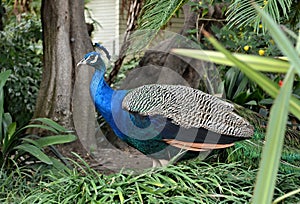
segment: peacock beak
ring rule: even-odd
[[[86,64],[86,61],[87,60],[83,59],[77,63],[77,68],[79,65]]]

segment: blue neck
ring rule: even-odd
[[[96,108],[104,118],[110,125],[117,135],[122,139],[124,139],[125,135],[120,131],[116,124],[114,120],[115,118],[113,117],[112,108],[114,112],[114,113],[123,114],[127,114],[127,112],[123,110],[122,111],[121,105],[123,98],[125,95],[127,91],[125,90],[114,91],[106,82],[104,79],[104,74],[105,70],[100,69],[96,69],[91,82],[90,87],[90,91],[91,97],[96,107]]]
[[[108,85],[104,79],[104,76],[105,70],[102,70],[96,69],[91,82],[90,87],[90,91],[91,97],[97,109],[101,114],[102,116],[106,118],[111,111],[111,99],[114,92],[114,90]]]

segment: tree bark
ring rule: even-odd
[[[88,52],[93,50],[92,45],[88,34],[84,16],[84,0],[43,0],[41,9],[43,36],[44,65],[43,74],[35,111],[34,118],[41,117],[45,117],[50,118],[67,128],[72,130],[76,130],[80,140],[84,140],[95,136],[94,122],[95,120],[94,107],[90,99],[88,86],[92,70],[85,67],[80,67],[80,70],[76,70],[76,63]],[[71,145],[75,148],[82,145],[78,141]],[[75,86],[75,80],[81,86]],[[92,117],[92,121],[88,120]],[[78,128],[75,124],[79,124]]]

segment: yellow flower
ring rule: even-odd
[[[258,51],[258,53],[261,57],[262,56],[265,54],[265,51],[261,49]]]
[[[251,48],[247,45],[246,46],[245,45],[243,49],[246,51],[247,51]]]
[[[259,28],[262,28],[263,27],[262,24],[259,24]]]
[[[264,0],[263,3],[265,5],[269,2],[266,0]]]

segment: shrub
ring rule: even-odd
[[[20,22],[12,21],[6,23],[4,31],[0,31],[0,39],[1,43],[0,48],[0,70],[11,70],[12,72],[7,82],[7,85],[4,90],[4,95],[5,111],[10,112],[14,120],[16,120],[19,126],[22,126],[28,122],[32,116],[34,109],[42,72],[42,46],[41,23],[37,17],[27,15],[23,15]]]
[[[17,164],[18,166],[23,165],[29,162],[39,161],[48,164],[54,164],[57,166],[62,166],[58,162],[44,153],[44,149],[49,146],[56,144],[61,144],[73,141],[77,138],[63,127],[51,120],[46,118],[39,118],[34,120],[35,123],[26,126],[19,129],[16,128],[16,122],[13,122],[11,117],[9,113],[5,113],[3,106],[4,102],[3,97],[3,88],[11,72],[11,70],[0,73],[0,164],[1,164],[0,168],[4,167],[9,168]],[[42,137],[32,134],[24,134],[24,130],[29,128],[40,128],[46,130],[54,135]],[[52,147],[53,153],[59,155],[57,151]]]

